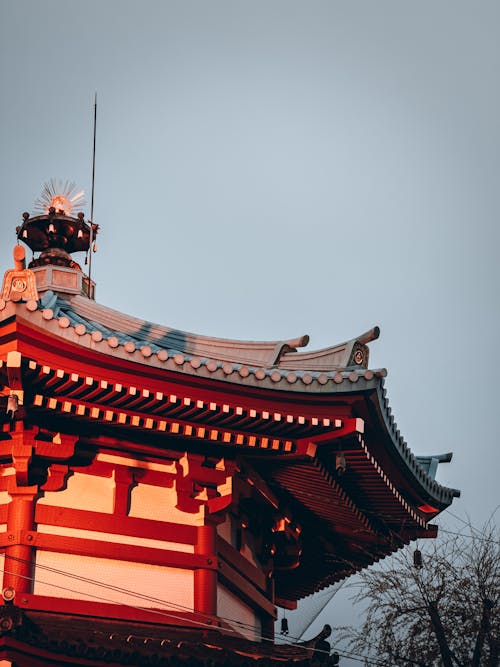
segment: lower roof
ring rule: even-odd
[[[342,532],[342,521],[350,522],[347,498],[352,498],[363,516],[352,513],[361,531],[371,513],[389,516],[397,514],[397,521],[418,531],[387,540],[391,527],[378,530],[375,524],[368,527],[372,535],[383,535],[381,547],[370,537],[369,558],[357,557],[362,566],[370,563],[425,531],[429,517],[419,514],[418,504],[429,505],[434,516],[460,494],[435,482],[436,456],[420,461],[409,449],[395,424],[383,386],[384,371],[366,369],[367,343],[378,335],[377,329],[338,347],[307,356],[290,349],[295,341],[275,343],[241,343],[209,339],[171,330],[125,316],[81,296],[65,297],[47,291],[39,302],[0,302],[0,323],[19,322],[24,335],[29,337],[33,357],[24,361],[30,384],[36,388],[32,410],[70,420],[73,424],[80,419],[97,430],[112,429],[116,434],[136,432],[138,437],[180,437],[194,440],[206,439],[205,445],[232,448],[234,455],[254,455],[262,444],[262,475],[293,502],[315,514],[319,533],[324,519],[332,531]],[[334,453],[325,442],[314,459],[296,463],[296,442],[306,437],[315,443],[331,430],[337,406],[354,406],[369,428],[366,436],[351,441],[352,446],[344,448],[350,474],[336,481]],[[302,597],[353,572],[339,563],[334,568],[326,553],[322,567],[315,565],[313,552],[304,558],[303,576],[292,573],[283,587],[288,596]],[[80,375],[71,368],[71,355],[76,351],[86,360],[91,373],[103,371],[102,379]],[[176,396],[165,396],[155,378],[176,379]],[[329,366],[330,370],[320,370],[313,364],[329,357],[335,355],[349,366]],[[328,517],[328,504],[336,503],[347,513],[344,518]],[[120,382],[106,374],[104,361],[121,369]],[[325,482],[328,502],[322,503],[321,494],[311,503],[309,497]],[[355,476],[368,480],[375,490],[367,496]],[[47,342],[53,350],[54,368],[43,359]],[[250,364],[263,350],[267,356],[259,366]],[[140,379],[141,386],[126,386],[128,370],[136,383]],[[5,361],[0,360],[0,378],[8,373]],[[277,451],[271,451],[268,442],[277,440]],[[347,556],[356,545],[345,543]],[[210,399],[198,392],[202,383]],[[305,362],[312,364],[310,369],[299,368]],[[295,371],[286,367],[295,359]],[[213,352],[212,358],[198,354]],[[215,428],[203,428],[206,421]],[[269,401],[276,412],[270,414]]]
[[[279,645],[271,641],[253,641],[246,639],[228,626],[218,629],[206,624],[192,624],[150,623],[113,619],[112,610],[108,610],[110,617],[90,616],[73,613],[56,613],[49,611],[24,609],[13,605],[0,606],[0,649],[8,658],[19,659],[29,657],[40,660],[37,664],[58,665],[81,664],[89,667],[107,664],[118,665],[129,664],[156,667],[200,667],[209,661],[215,667],[259,665],[263,667],[277,667],[286,663],[301,667],[308,667],[314,654],[309,642],[295,645]]]

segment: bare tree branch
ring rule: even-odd
[[[354,600],[367,606],[365,620],[360,630],[343,628],[339,637],[347,641],[353,650],[374,655],[397,667],[419,664],[428,667],[487,667],[499,667],[500,635],[500,538],[498,530],[490,520],[481,531],[470,524],[458,534],[446,534],[422,548],[423,568],[415,567],[413,560],[413,548],[408,547],[397,553],[391,558],[359,574],[361,586]]]

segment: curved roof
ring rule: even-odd
[[[384,388],[385,369],[367,369],[368,353],[367,343],[378,338],[380,331],[377,327],[346,342],[323,349],[309,352],[298,352],[297,348],[308,344],[308,335],[285,341],[251,342],[208,337],[174,329],[129,316],[99,304],[87,297],[62,295],[47,290],[38,302],[0,304],[0,320],[4,318],[12,307],[21,309],[35,325],[40,325],[61,338],[104,354],[142,364],[180,373],[248,386],[291,392],[323,395],[361,393],[372,396],[385,432],[384,440],[403,470],[410,473],[424,495],[442,507],[451,503],[453,498],[459,496],[459,491],[442,486],[434,480],[438,462],[450,460],[450,456],[417,457],[410,450],[396,425]]]
[[[56,414],[62,419],[85,421],[89,433],[146,431],[150,442],[168,437],[196,440],[197,446],[225,448],[248,459],[270,489],[302,518],[304,524],[311,527],[299,568],[281,573],[275,588],[282,601],[298,599],[382,558],[413,538],[434,536],[436,528],[427,522],[450,504],[460,491],[440,485],[434,478],[438,463],[451,459],[449,455],[416,457],[410,450],[395,424],[384,388],[385,369],[368,369],[368,343],[379,337],[378,327],[346,342],[317,351],[301,351],[308,341],[307,335],[284,341],[237,341],[196,335],[131,317],[101,305],[84,296],[48,291],[38,300],[0,299],[0,320],[9,337],[9,323],[15,323],[26,351],[24,370],[34,392],[31,409],[42,415]],[[338,474],[338,451],[343,452],[345,470]],[[10,371],[0,359],[0,380]],[[120,370],[115,380],[109,369]],[[330,550],[336,544],[336,555]]]
[[[49,290],[43,294],[39,302],[31,306],[32,310],[40,310],[45,321],[57,319],[60,328],[75,332],[81,344],[87,333],[94,344],[102,343],[102,351],[116,355],[123,354],[135,362],[152,363],[159,361],[162,366],[180,372],[206,374],[218,379],[247,384],[256,384],[289,391],[318,391],[331,390],[333,385],[341,385],[346,381],[342,389],[347,390],[360,379],[368,381],[385,376],[385,369],[371,370],[367,369],[369,352],[367,343],[379,337],[380,329],[376,327],[348,341],[315,351],[301,352],[297,349],[307,345],[310,336],[304,335],[292,339],[277,341],[242,341],[204,336],[160,325],[123,314],[79,295],[63,297]]]

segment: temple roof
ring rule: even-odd
[[[416,457],[410,450],[395,423],[384,388],[385,369],[366,369],[368,354],[367,343],[378,338],[380,331],[377,327],[346,342],[320,350],[302,353],[295,349],[308,343],[308,337],[304,336],[286,341],[251,342],[207,337],[163,326],[133,317],[101,305],[86,297],[77,295],[63,295],[48,291],[43,294],[39,301],[17,302],[0,302],[0,322],[14,314],[27,319],[36,327],[41,327],[53,336],[104,355],[172,372],[251,387],[322,396],[361,394],[374,396],[379,417],[385,428],[389,446],[404,469],[408,470],[423,494],[442,506],[450,504],[459,491],[440,485],[435,479],[437,463],[451,460],[451,455],[441,455]],[[355,358],[362,363],[355,364]]]
[[[367,343],[378,338],[380,330],[376,327],[348,341],[318,350],[300,352],[296,349],[306,346],[310,338],[306,335],[282,341],[242,341],[204,336],[156,324],[121,313],[80,295],[61,295],[47,290],[37,302],[31,302],[28,310],[32,319],[41,319],[46,327],[51,320],[57,322],[54,332],[65,338],[113,356],[123,356],[131,361],[159,366],[181,372],[213,377],[220,380],[289,391],[352,391],[352,385],[360,380],[368,381],[386,376],[385,369],[371,370],[367,368],[369,351]]]
[[[63,262],[56,252],[67,254],[82,249],[90,251],[91,240],[98,227],[91,222],[85,223],[83,212],[72,218],[72,211],[83,193],[76,193],[74,184],[50,182],[46,185],[37,204],[44,214],[31,218],[28,213],[23,214],[23,225],[17,229],[18,238],[35,250],[44,250],[38,260],[31,262],[32,270],[25,268],[24,253],[19,246],[14,250],[15,270],[6,272],[0,302],[0,321],[8,317],[14,305],[24,301],[26,314],[35,326],[41,325],[55,336],[105,355],[178,373],[242,385],[298,393],[329,395],[366,392],[376,394],[379,413],[397,453],[418,480],[424,491],[446,504],[459,492],[439,486],[435,480],[438,463],[451,460],[451,454],[417,457],[411,453],[396,427],[383,388],[384,369],[368,369],[369,349],[367,344],[379,338],[380,330],[377,326],[347,341],[318,350],[298,351],[309,343],[309,335],[274,341],[243,341],[204,336],[157,324],[124,314],[99,304],[93,300],[93,286],[75,262]],[[35,282],[42,294],[39,299]]]
[[[59,419],[71,428],[84,421],[88,441],[112,435],[147,439],[150,447],[164,443],[166,435],[171,447],[185,448],[188,441],[209,452],[248,460],[276,497],[300,517],[308,538],[297,569],[281,573],[275,589],[282,603],[308,595],[389,554],[414,538],[435,536],[437,530],[428,521],[449,505],[460,492],[434,480],[438,463],[450,460],[450,455],[417,457],[411,452],[395,424],[384,386],[385,369],[368,369],[369,343],[380,336],[378,326],[345,342],[319,350],[303,351],[309,340],[308,335],[279,341],[251,342],[201,336],[132,317],[99,304],[82,293],[77,283],[68,283],[69,275],[82,276],[81,269],[48,265],[52,273],[47,275],[45,266],[25,270],[18,255],[15,269],[7,272],[0,300],[0,323],[6,343],[16,337],[17,364],[30,387],[30,412],[44,420]],[[9,386],[9,359],[0,361],[0,381]],[[48,283],[63,287],[49,290]],[[14,385],[18,375],[11,369]]]

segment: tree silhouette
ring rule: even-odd
[[[480,532],[469,523],[461,534],[452,534],[443,530],[443,536],[419,548],[408,547],[385,562],[360,574],[360,590],[353,600],[366,604],[366,616],[361,629],[343,628],[342,633],[352,650],[375,656],[393,667],[404,667],[412,664],[424,667],[497,667],[499,663],[500,633],[500,536],[491,519]]]

